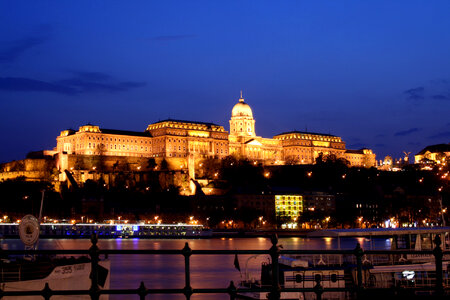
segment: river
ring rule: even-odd
[[[184,288],[184,258],[180,255],[110,255],[111,265],[111,288],[137,288],[143,280],[147,288]],[[182,249],[187,241],[192,250],[267,250],[272,246],[269,238],[214,238],[209,239],[114,239],[100,240],[98,244],[101,249]],[[191,287],[196,288],[226,288],[232,279],[237,286],[241,277],[240,273],[234,266],[234,255],[191,255]],[[337,240],[333,238],[293,238],[281,238],[279,242],[285,250],[296,249],[337,249]],[[39,242],[39,249],[89,249],[91,240],[84,239],[46,239]],[[372,246],[369,240],[362,238],[342,238],[340,243],[341,249],[354,249],[358,241],[364,249],[368,249]],[[261,256],[249,261],[248,271],[253,277],[258,278],[261,263],[268,260],[268,256]],[[6,239],[2,243],[3,249],[23,249],[22,241]],[[374,239],[372,245],[373,249],[390,249],[390,239]],[[202,300],[211,299],[230,299],[227,295],[194,295],[190,299]],[[184,295],[153,295],[150,299],[167,300],[185,299]],[[250,255],[240,255],[239,260],[243,277],[244,275],[246,261]],[[111,296],[110,299],[139,299],[138,296]]]

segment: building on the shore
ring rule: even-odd
[[[336,206],[335,195],[327,193],[321,192],[312,191],[308,192],[303,192],[303,205],[305,211],[315,212],[316,214],[329,215],[335,214],[336,210]]]
[[[352,150],[347,150],[344,143],[340,137],[334,135],[296,131],[283,133],[271,138],[264,138],[256,135],[255,121],[251,107],[246,103],[241,95],[237,104],[233,107],[230,122],[230,132],[226,131],[224,127],[216,124],[193,121],[172,120],[170,119],[150,124],[145,131],[139,132],[105,129],[92,125],[81,126],[78,131],[72,130],[64,130],[57,138],[57,145],[54,152],[59,155],[58,168],[62,170],[71,168],[69,160],[63,156],[72,155],[107,156],[124,157],[166,159],[173,168],[186,168],[194,165],[196,161],[207,157],[216,158],[223,158],[229,155],[234,155],[238,157],[258,161],[266,165],[275,164],[313,164],[317,157],[331,155],[335,157],[347,160],[351,166],[370,167],[376,164],[375,155],[370,149]]]

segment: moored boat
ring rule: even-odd
[[[359,286],[364,287],[366,291],[373,289],[386,289],[386,291],[392,291],[400,289],[416,293],[416,289],[424,289],[420,293],[434,294],[436,286],[437,276],[434,254],[397,254],[395,250],[419,251],[424,250],[429,251],[440,247],[444,251],[450,250],[449,236],[450,227],[442,228],[412,228],[395,231],[391,230],[367,230],[358,232],[363,234],[358,236],[356,230],[334,230],[332,236],[337,239],[337,245],[340,246],[340,240],[343,236],[360,237],[389,237],[392,252],[388,254],[364,254],[361,258],[361,280],[358,285],[358,264],[355,254],[314,254],[283,256],[278,257],[279,283],[282,288],[309,289],[309,291],[281,292],[281,299],[316,299],[316,294],[310,290],[320,283],[323,292],[322,299],[346,299],[348,291],[354,290]],[[264,289],[272,288],[272,266],[270,262],[261,264],[260,280],[246,278],[241,282],[241,288]],[[443,290],[450,288],[450,258],[444,254],[442,265]],[[240,293],[248,299],[267,299],[268,295],[267,291],[246,292]],[[319,237],[327,237],[323,231],[312,235]],[[344,291],[327,291],[328,288],[338,288]],[[373,242],[370,238],[369,243],[372,250]],[[438,235],[442,238],[442,243],[440,239],[435,240]]]
[[[0,264],[1,278],[1,287],[2,291],[35,291],[42,290],[47,282],[51,290],[88,290],[91,286],[91,281],[90,277],[91,271],[91,262],[87,257],[69,258],[38,258],[32,261],[25,259],[3,259]],[[105,289],[109,289],[110,281],[110,260],[100,260],[98,268],[98,282],[99,288]],[[60,296],[52,296],[51,299],[61,300],[78,299],[90,299],[90,295],[66,295]],[[1,299],[15,300],[24,299],[29,300],[42,299],[42,296],[6,296]],[[108,300],[108,295],[103,295],[99,298],[103,300]]]
[[[49,288],[55,291],[74,290],[89,290],[92,284],[92,264],[91,259],[85,256],[74,257],[56,256],[40,256],[34,255],[32,251],[37,249],[37,244],[39,237],[39,222],[33,215],[27,215],[22,219],[18,228],[21,240],[25,245],[25,250],[30,250],[29,255],[21,256],[1,257],[0,264],[0,288],[4,292],[42,291],[47,283]],[[106,259],[98,261],[96,271],[98,288],[103,289],[109,289],[110,281],[110,261]],[[54,295],[51,299],[61,300],[78,299],[90,299],[90,295]],[[42,299],[41,295],[34,296],[3,296],[2,299],[17,300],[22,299],[33,300]],[[108,295],[101,295],[100,299],[105,300],[109,299]],[[92,242],[96,243],[95,235]]]

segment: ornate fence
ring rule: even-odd
[[[50,299],[55,295],[89,295],[91,299],[99,299],[101,295],[137,295],[143,300],[147,295],[158,294],[182,294],[189,300],[193,294],[228,294],[230,299],[250,299],[246,296],[240,294],[244,293],[257,292],[268,293],[268,300],[279,300],[282,292],[304,292],[315,293],[317,299],[321,300],[323,292],[337,292],[348,293],[354,298],[365,298],[368,292],[380,292],[387,291],[387,289],[368,288],[363,285],[363,256],[368,255],[404,255],[409,254],[434,255],[436,277],[434,286],[416,288],[408,287],[408,291],[427,291],[437,296],[443,296],[445,292],[443,281],[443,254],[450,254],[450,252],[441,250],[441,240],[438,234],[434,241],[435,249],[426,251],[402,250],[372,250],[364,251],[358,243],[354,250],[282,250],[278,243],[277,235],[271,237],[272,247],[268,250],[192,250],[186,242],[184,249],[178,250],[103,250],[98,248],[96,234],[91,237],[92,246],[87,250],[0,250],[0,256],[5,257],[13,255],[89,255],[91,263],[91,287],[87,290],[62,290],[50,289],[47,282],[42,290],[30,291],[5,291],[0,288],[0,298],[7,296],[29,296],[36,295],[41,296],[45,299]],[[185,287],[177,289],[148,289],[142,281],[135,289],[101,289],[98,284],[99,255],[109,256],[114,254],[167,255],[184,255],[185,275]],[[271,256],[271,286],[259,288],[237,288],[232,280],[228,287],[218,288],[193,288],[191,284],[190,257],[194,255],[235,255],[237,254],[265,254]],[[320,277],[315,279],[314,288],[286,288],[280,286],[279,269],[279,255],[323,255],[342,255],[353,256],[356,262],[356,280],[354,286],[342,288],[323,288]],[[388,289],[395,294],[395,289]]]

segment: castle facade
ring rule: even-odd
[[[345,142],[338,136],[316,133],[295,131],[278,134],[272,138],[264,138],[256,135],[255,126],[255,121],[251,107],[247,104],[241,94],[238,103],[234,105],[229,123],[231,131],[227,132],[223,126],[211,123],[167,119],[148,125],[145,131],[140,132],[104,129],[94,125],[85,125],[80,127],[78,131],[72,130],[64,130],[57,138],[57,145],[54,151],[58,156],[58,169],[63,170],[73,168],[73,160],[67,159],[78,155],[104,157],[111,159],[118,157],[134,158],[135,160],[152,158],[156,160],[165,159],[177,168],[187,168],[204,158],[222,158],[231,155],[260,162],[266,165],[285,164],[314,164],[317,157],[332,155],[337,158],[347,160],[351,166],[364,167],[371,167],[376,165],[375,155],[370,149],[350,150],[346,149]]]

